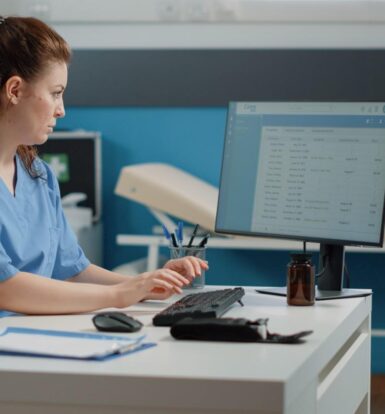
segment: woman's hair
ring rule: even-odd
[[[58,33],[43,22],[35,18],[29,17],[9,17],[5,18],[0,16],[0,91],[10,77],[17,75],[27,81],[32,81],[37,78],[45,69],[48,63],[59,62],[69,63],[71,56],[71,51],[69,45]],[[33,168],[33,162],[37,154],[35,147],[22,145],[18,147],[17,152],[25,167],[31,176],[36,177],[37,175]]]

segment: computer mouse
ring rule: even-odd
[[[143,324],[139,321],[129,316],[122,312],[105,312],[99,313],[94,316],[92,320],[95,326],[99,331],[112,332],[137,332],[142,328]]]

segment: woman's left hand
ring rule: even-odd
[[[201,275],[202,270],[208,270],[209,267],[207,262],[199,258],[192,256],[184,256],[186,257],[175,259],[169,260],[164,266],[164,268],[172,270],[184,276],[191,281],[197,276]]]

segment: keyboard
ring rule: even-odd
[[[240,287],[230,288],[205,292],[196,293],[187,295],[182,298],[154,316],[153,323],[156,326],[171,326],[176,322],[184,318],[213,318],[218,317],[225,313],[234,302],[238,302],[243,306],[241,299],[245,293],[244,289]]]

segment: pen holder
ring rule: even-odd
[[[206,260],[206,247],[195,247],[181,246],[179,247],[170,247],[170,259],[176,259],[181,258],[187,256],[192,256],[197,257],[203,260]],[[189,285],[185,286],[185,288],[203,288],[205,285],[205,272],[202,268],[201,272],[201,276],[197,276],[193,279]]]

